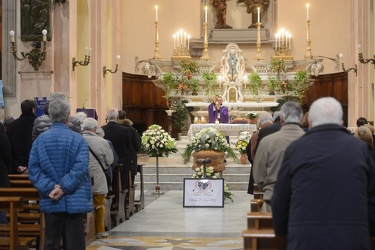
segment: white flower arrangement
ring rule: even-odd
[[[243,131],[239,136],[237,142],[233,145],[235,145],[235,149],[239,151],[241,154],[245,154],[246,152],[246,148],[251,137],[250,133],[246,131]]]
[[[154,124],[149,127],[149,129],[144,132],[141,139],[142,139],[142,148],[149,156],[154,157],[166,156],[167,157],[172,153],[176,153],[177,151],[176,147],[176,143],[174,139],[170,137],[170,136],[161,126],[157,125]]]
[[[184,164],[188,163],[192,154],[196,152],[203,150],[214,150],[220,152],[227,152],[229,157],[231,157],[234,159],[238,159],[235,153],[228,143],[224,134],[213,128],[206,128],[195,134],[193,140],[187,146],[183,154]]]

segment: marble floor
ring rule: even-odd
[[[85,249],[92,250],[113,250],[117,249],[140,250],[149,250],[153,249],[166,250],[236,250],[243,249],[243,244],[242,231],[247,228],[246,215],[250,210],[250,202],[251,196],[244,191],[233,191],[233,203],[229,200],[225,200],[223,208],[217,207],[183,207],[183,190],[171,190],[162,195],[154,195],[152,191],[147,191],[145,197],[146,207],[134,215],[128,220],[118,226],[110,231],[110,237],[94,241]]]

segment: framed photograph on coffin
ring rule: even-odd
[[[184,178],[183,201],[183,207],[220,207],[220,208],[224,207],[224,179],[220,178],[221,179],[210,179],[188,178]]]

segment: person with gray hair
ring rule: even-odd
[[[281,165],[284,153],[289,144],[298,139],[305,133],[299,125],[303,115],[302,107],[296,102],[289,101],[283,104],[280,111],[280,115],[281,129],[278,131],[264,138],[260,143],[257,151],[255,155],[253,167],[254,180],[260,190],[264,191],[263,199],[265,202],[262,207],[262,212],[271,212],[270,201],[272,197],[274,186],[276,182],[278,173]]]
[[[29,178],[40,194],[40,209],[44,213],[45,221],[45,232],[44,249],[60,249],[60,241],[61,237],[66,250],[85,250],[84,214],[92,211],[93,207],[91,181],[89,169],[89,152],[87,144],[81,135],[68,129],[67,124],[70,111],[70,105],[65,99],[55,99],[49,103],[49,113],[52,123],[50,129],[38,136],[32,146],[29,159]]]
[[[93,199],[95,211],[94,215],[95,217],[95,229],[98,240],[99,239],[108,237],[109,235],[105,230],[104,222],[105,214],[105,207],[104,205],[105,197],[108,192],[108,185],[111,185],[111,183],[107,183],[105,172],[108,168],[113,162],[114,158],[111,147],[106,140],[99,136],[95,133],[98,123],[95,119],[91,118],[85,118],[82,125],[83,129],[82,137],[86,140],[89,147],[90,153],[89,159],[89,163],[90,175],[94,178],[93,191]]]
[[[254,133],[251,137],[246,149],[247,154],[249,162],[253,165],[254,161],[257,144],[258,137],[260,130],[269,126],[273,124],[272,114],[268,112],[264,112],[259,115],[259,119],[258,121],[260,125],[260,126],[259,130]],[[249,194],[253,194],[254,188],[253,167],[251,167],[249,179],[248,189],[247,193]]]
[[[274,189],[274,194],[271,201],[273,217],[273,225],[277,236],[287,236],[288,250],[301,249],[305,250],[330,249],[350,250],[355,249],[371,249],[370,242],[370,237],[375,235],[375,164],[366,144],[353,136],[342,125],[343,110],[339,102],[331,97],[324,97],[314,101],[309,110],[309,129],[304,136],[290,144],[286,150],[284,156]]]

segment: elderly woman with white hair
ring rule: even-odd
[[[107,141],[95,133],[98,124],[96,120],[92,118],[85,118],[82,125],[83,130],[82,134],[87,143],[89,147],[90,152],[89,159],[89,165],[90,175],[94,178],[93,193],[93,199],[95,211],[95,227],[98,240],[99,239],[108,237],[108,233],[104,231],[104,221],[105,209],[104,205],[105,197],[108,192],[107,180],[103,169],[107,169],[109,165],[113,164],[114,158],[113,153],[111,148]]]

